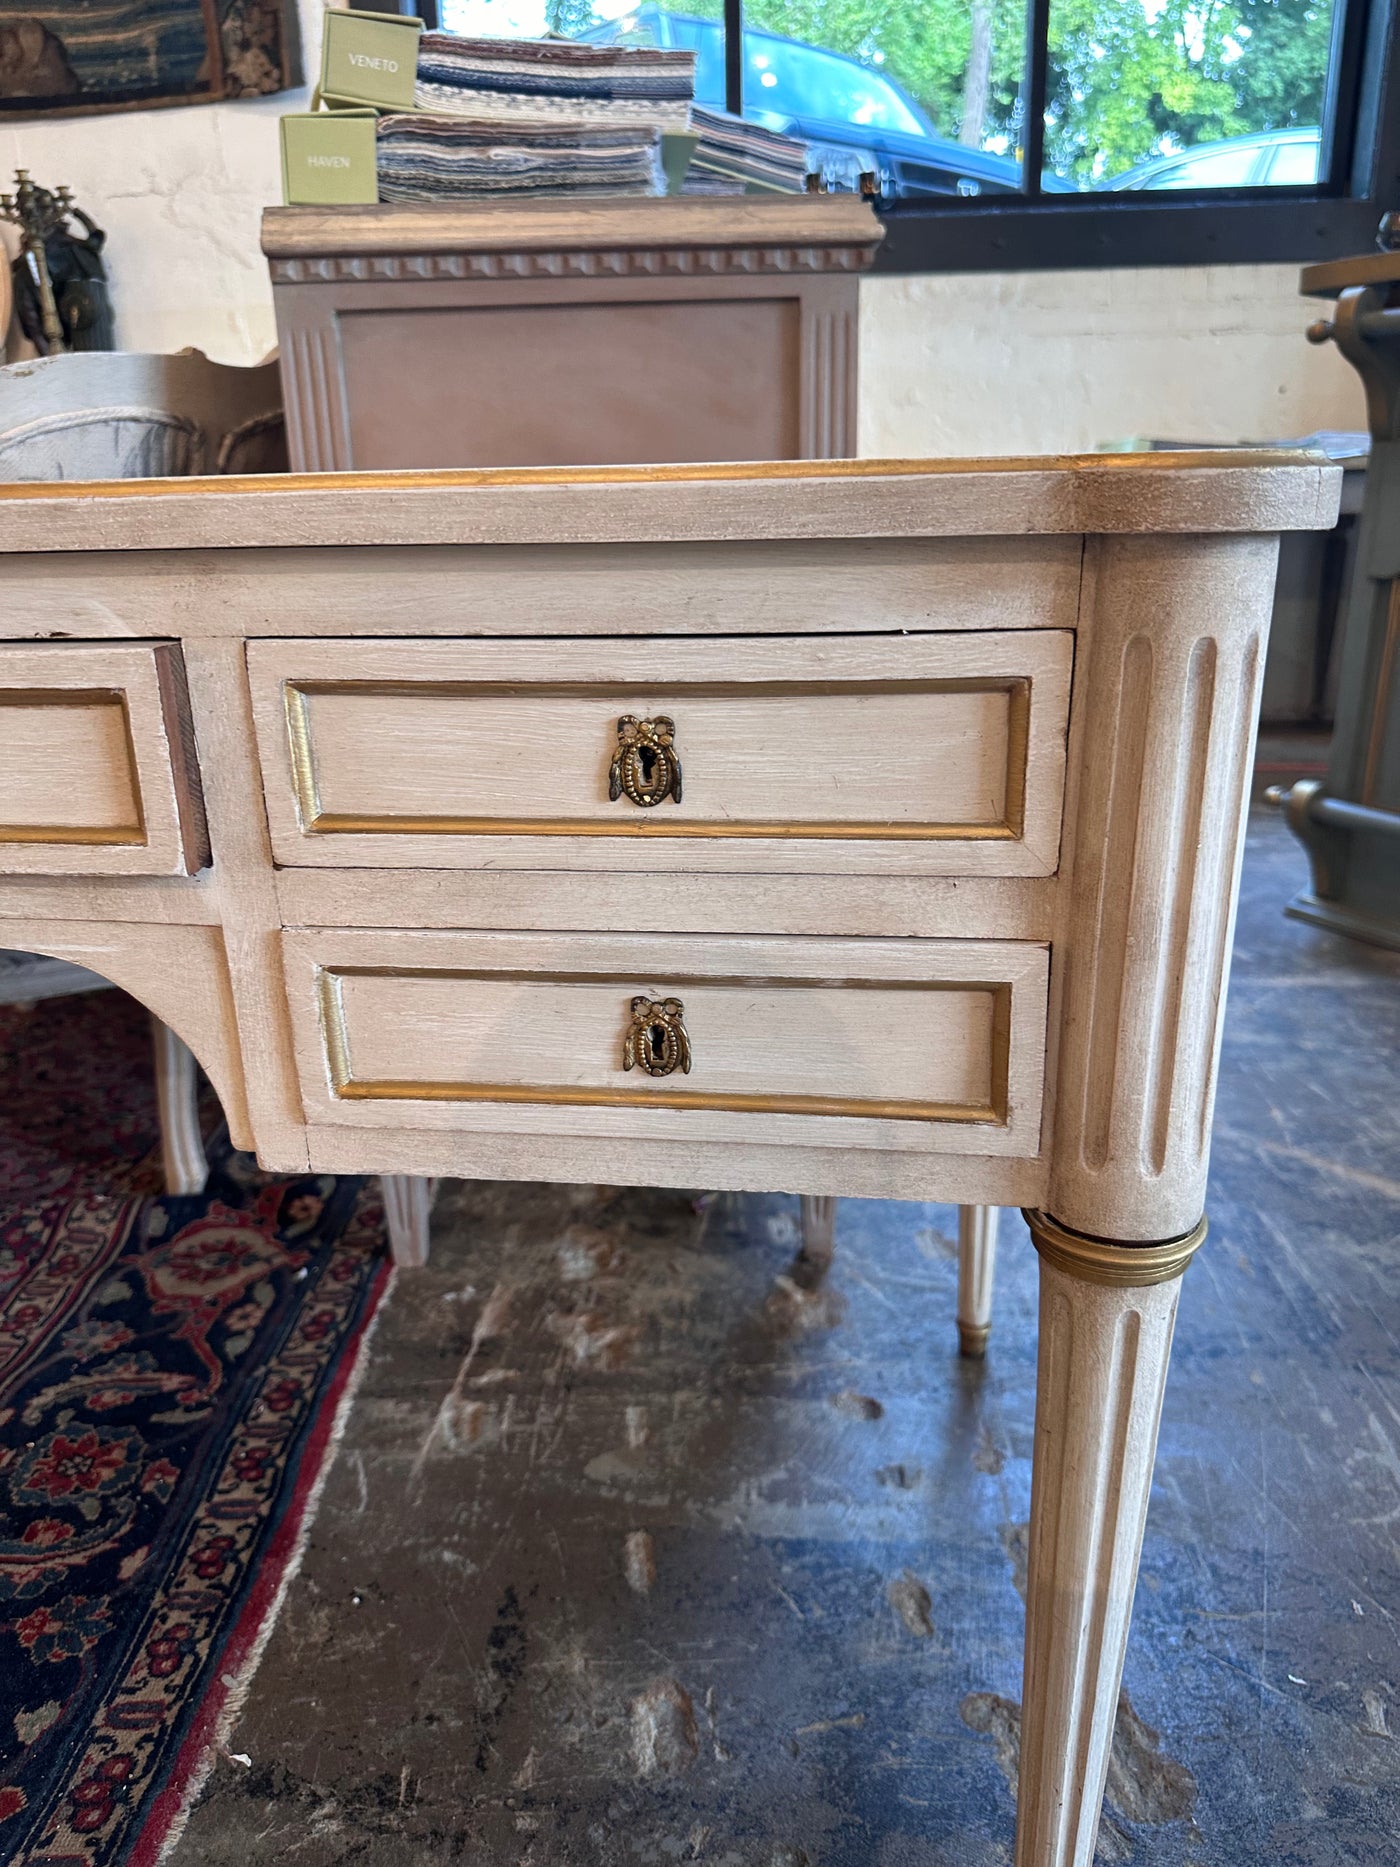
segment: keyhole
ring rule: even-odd
[[[656,751],[650,747],[644,746],[639,749],[639,756],[643,775],[644,783],[649,786],[652,782],[657,760]]]
[[[665,1027],[659,1024],[652,1024],[648,1030],[648,1040],[650,1044],[653,1061],[659,1064],[665,1061],[666,1032]]]

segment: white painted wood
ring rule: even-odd
[[[749,876],[679,873],[599,874],[541,871],[417,869],[364,870],[280,869],[275,879],[283,921],[288,928],[313,926],[446,928],[485,927],[531,931],[631,932],[647,926],[694,933],[846,935],[993,938],[1047,942],[1053,929],[1056,886],[1051,879],[884,877],[875,888],[863,876],[765,876],[760,889]],[[0,918],[7,912],[7,886],[0,881]]]
[[[187,643],[187,675],[211,833],[218,860],[223,948],[234,992],[247,1103],[256,1129],[260,1163],[278,1172],[306,1170],[304,1117],[293,1055],[280,943],[280,922],[266,821],[259,799],[260,779],[240,641],[231,638]]]
[[[12,556],[7,567],[7,628],[17,637],[58,632],[89,637],[140,635],[157,613],[169,630],[186,638],[238,631],[252,638],[285,634],[292,617],[297,636],[560,636],[636,634],[673,635],[1063,629],[1077,624],[1083,546],[1078,536],[764,540],[730,543],[513,546],[399,546],[364,543],[347,547],[168,550],[94,554],[77,550]]]
[[[835,1223],[837,1202],[834,1198],[815,1195],[802,1195],[800,1205],[802,1240],[802,1255],[809,1265],[823,1270],[832,1264],[835,1248]]]
[[[198,1077],[196,1059],[188,1046],[160,1019],[153,1015],[151,1020],[156,1088],[166,1192],[173,1195],[192,1195],[202,1192],[208,1176],[208,1165],[204,1150],[198,1114]]]
[[[989,1205],[964,1205],[959,1207],[959,1262],[957,1318],[961,1352],[972,1359],[985,1354],[990,1331],[999,1209]]]
[[[127,991],[192,1049],[220,1100],[235,1147],[251,1149],[257,1144],[249,1116],[234,996],[220,931],[213,927],[64,919],[46,917],[6,919],[3,923],[5,945],[66,960]]]
[[[424,1176],[385,1174],[380,1177],[392,1261],[401,1268],[420,1268],[428,1263],[431,1211],[438,1181]]]
[[[7,919],[69,919],[219,926],[221,889],[211,870],[173,885],[145,878],[44,876],[14,876],[3,873],[3,856],[0,852],[0,923]],[[1038,937],[1049,938],[1050,923],[1047,915],[1040,928]]]
[[[1016,1867],[1092,1867],[1142,1538],[1180,1278],[1145,1288],[1104,1285],[1068,1275],[1042,1259],[1039,1344],[1016,1851]]]
[[[1044,1161],[956,1154],[919,1154],[861,1147],[838,1149],[787,1142],[763,1146],[750,1141],[673,1141],[654,1136],[623,1138],[555,1132],[548,1135],[495,1132],[478,1126],[452,1131],[409,1125],[411,1109],[399,1103],[379,1126],[308,1125],[311,1171],[329,1173],[391,1172],[477,1179],[539,1180],[543,1171],[557,1181],[892,1199],[1033,1206],[1043,1197],[1047,1175]]]
[[[137,643],[49,644],[0,647],[0,867],[10,874],[93,875],[184,874],[208,860],[198,782],[187,748],[187,712],[178,645]]]
[[[311,1119],[366,1126],[397,1122],[404,1109],[420,1127],[565,1134],[1022,1155],[1038,1153],[1046,960],[1043,947],[992,942],[774,941],[695,936],[601,937],[312,930],[284,936],[302,1090]],[[624,1069],[624,1045],[633,996],[682,999],[693,1052],[693,1070],[660,1078]]]
[[[1192,535],[1332,528],[1339,508],[1341,472],[1313,456],[1242,452],[1065,456],[1055,460],[844,461],[635,468],[475,469],[425,472],[278,476],[275,481],[223,479],[0,487],[7,547],[14,550],[137,550],[303,546],[467,544],[478,545],[833,539],[1179,532]]]
[[[1043,631],[895,638],[789,637],[740,642],[500,643],[260,641],[247,646],[275,858],[285,864],[727,870],[944,874],[1049,874],[1057,865],[1072,636]],[[619,718],[671,717],[684,777],[682,799],[646,809],[608,793]]]
[[[1255,728],[1277,553],[1275,539],[1101,539],[1091,552],[1086,652],[1080,671],[1078,774],[1056,947],[1076,958],[1062,973],[1065,995],[1053,1022],[1059,1040],[1051,1210],[1060,1222],[1093,1236],[1148,1241],[1183,1235],[1203,1210],[1211,1115]]]

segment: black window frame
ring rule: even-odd
[[[1381,214],[1400,207],[1400,0],[1338,0],[1341,9],[1323,125],[1327,177],[1314,186],[1057,195],[1041,193],[1050,0],[1029,0],[1023,193],[879,204],[887,235],[874,265],[877,273],[963,272],[1268,263],[1313,263],[1371,249]],[[724,0],[727,108],[742,112],[742,0]]]

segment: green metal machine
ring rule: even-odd
[[[1388,214],[1382,222],[1376,254],[1306,267],[1300,276],[1303,294],[1337,299],[1334,315],[1308,329],[1312,343],[1334,342],[1364,381],[1371,446],[1354,572],[1342,624],[1341,664],[1335,723],[1326,779],[1298,782],[1285,792],[1273,792],[1309,857],[1313,885],[1288,906],[1292,916],[1387,947],[1400,948],[1400,215]]]

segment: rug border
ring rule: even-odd
[[[344,1346],[340,1362],[300,1458],[297,1482],[272,1538],[257,1559],[257,1578],[223,1649],[218,1668],[170,1770],[128,1850],[128,1867],[161,1867],[176,1846],[217,1759],[237,1721],[290,1586],[301,1565],[322,1494],[368,1362],[373,1334],[397,1276],[396,1268],[386,1259],[374,1276],[357,1330]]]

